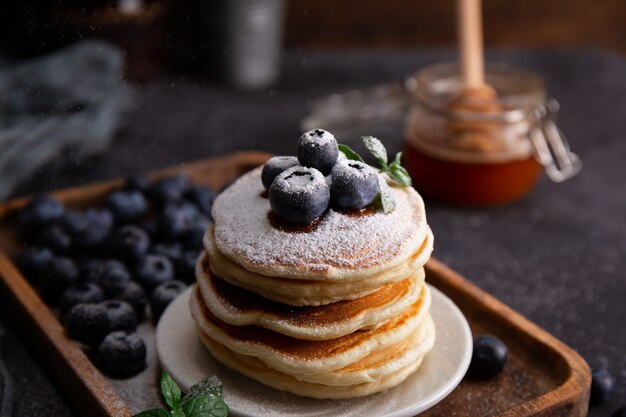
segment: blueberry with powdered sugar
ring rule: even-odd
[[[312,168],[297,166],[289,169],[280,174],[274,181],[269,191],[269,201],[272,209],[281,219],[294,224],[303,224],[310,223],[322,214],[327,209],[330,199],[330,191],[326,180],[320,171]]]
[[[342,160],[337,163],[333,169],[331,175],[332,184],[331,191],[331,202],[334,207],[342,209],[362,209],[369,205],[380,191],[377,172],[368,165],[362,162],[350,160]]]
[[[314,129],[303,134],[300,138],[297,147],[297,156],[298,160],[302,166],[315,168],[325,175],[329,174],[337,161],[339,154],[338,145],[334,136],[330,133],[321,129]]]
[[[117,257],[126,261],[133,262],[141,260],[146,254],[151,244],[149,236],[146,232],[137,226],[133,225],[125,225],[118,229],[110,236],[108,245],[110,253]]]
[[[110,331],[134,331],[137,326],[137,319],[136,312],[130,304],[124,301],[113,299],[115,300],[108,300],[100,303],[99,305],[103,307],[107,313],[109,319]]]
[[[176,280],[172,280],[162,284],[155,288],[150,297],[153,319],[158,322],[158,320],[168,305],[182,293],[187,287],[187,286],[184,282]]]
[[[102,366],[106,372],[114,376],[131,376],[143,370],[146,365],[146,358],[147,352],[145,343],[141,337],[135,333],[124,331],[117,331],[108,334],[100,344],[98,350]]]
[[[94,264],[85,275],[85,281],[93,283],[99,286],[104,291],[106,295],[110,295],[116,292],[128,282],[132,278],[125,264],[119,261],[111,259],[106,261],[95,263]]]
[[[128,281],[120,287],[115,290],[111,295],[111,298],[118,300],[124,301],[132,306],[139,321],[143,317],[147,303],[147,297],[144,289],[135,281]]]
[[[264,165],[262,170],[261,179],[264,186],[266,190],[269,190],[275,178],[280,174],[291,167],[299,165],[299,162],[297,158],[293,156],[277,156],[268,160]]]
[[[77,304],[86,303],[97,303],[102,301],[105,296],[103,290],[94,283],[82,282],[69,287],[62,293],[59,305],[61,312],[64,314]]]
[[[110,332],[110,325],[109,318],[105,309],[101,306],[96,304],[81,303],[72,307],[63,317],[63,323],[68,334],[72,338],[88,345],[98,345],[103,338]]]

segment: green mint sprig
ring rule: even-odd
[[[168,408],[169,409],[158,408],[142,411],[133,417],[226,417],[229,412],[228,406],[224,403],[222,395],[223,389],[221,384],[217,378],[213,376],[206,378],[192,386],[189,393],[183,397],[179,387],[173,379],[165,372],[163,372],[160,384],[161,394]]]
[[[380,173],[386,173],[390,179],[402,187],[411,186],[412,182],[411,178],[405,168],[401,166],[401,152],[397,153],[393,161],[388,164],[388,157],[386,149],[380,140],[371,136],[363,136],[362,139],[366,148],[376,159],[380,166]],[[389,186],[383,176],[378,175],[380,192],[373,201],[373,206],[380,209],[386,214],[392,211],[395,207],[395,202]],[[355,151],[345,144],[339,144],[337,148],[350,160],[354,160],[364,162],[363,158]]]
[[[386,149],[380,140],[371,136],[363,136],[362,139],[366,148],[376,159],[380,166],[380,173],[386,173],[395,182],[404,187],[412,185],[412,181],[410,176],[405,168],[401,166],[401,160],[402,152],[398,152],[395,156],[394,160],[390,163],[388,161],[388,157]],[[346,145],[340,143],[339,149],[349,160],[357,160],[363,162],[363,158],[356,152]]]

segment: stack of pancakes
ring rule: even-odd
[[[197,284],[192,293],[189,305],[203,342],[212,355],[227,366],[271,387],[309,397],[329,399],[357,397],[381,391],[397,385],[418,369],[424,357],[434,344],[435,328],[429,313],[430,293],[424,282],[424,265],[432,251],[433,237],[427,224],[422,199],[412,188],[391,188],[397,207],[389,214],[377,211],[346,213],[329,210],[318,221],[306,228],[290,228],[275,222],[261,182],[261,168],[243,176],[216,199],[213,209],[214,225],[204,237],[205,249],[197,265]]]

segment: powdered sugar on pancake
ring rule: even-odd
[[[377,212],[361,216],[353,216],[331,210],[326,213],[314,230],[307,232],[289,232],[277,229],[270,224],[268,214],[271,210],[268,199],[262,195],[264,190],[260,177],[262,168],[257,168],[243,176],[221,194],[215,201],[212,213],[215,223],[215,242],[219,250],[234,262],[251,271],[275,277],[314,279],[325,276],[352,278],[357,275],[369,274],[391,268],[405,261],[420,248],[427,234],[428,229],[422,198],[411,188],[390,188],[396,203],[396,209],[387,214]]]

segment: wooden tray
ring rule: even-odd
[[[435,259],[426,264],[427,280],[442,291],[456,303],[466,316],[474,334],[494,334],[506,342],[510,350],[509,360],[502,375],[489,381],[477,381],[466,378],[453,393],[436,406],[422,415],[429,416],[585,416],[587,412],[589,389],[591,377],[587,364],[578,354],[551,335],[477,287]],[[23,335],[49,372],[82,415],[92,417],[118,416],[128,417],[133,414],[108,380],[94,367],[78,345],[67,338],[60,323],[21,274],[12,261],[21,249],[15,218],[15,213],[29,201],[23,197],[0,205],[0,302],[4,313],[22,324]],[[219,189],[243,173],[262,163],[268,158],[268,154],[257,152],[246,152],[190,163],[156,172],[152,178],[164,177],[178,173],[185,173],[195,181]],[[59,191],[51,194],[73,208],[82,208],[98,204],[107,193],[123,184],[121,179]],[[158,390],[156,378],[152,387],[146,385],[145,390]]]

